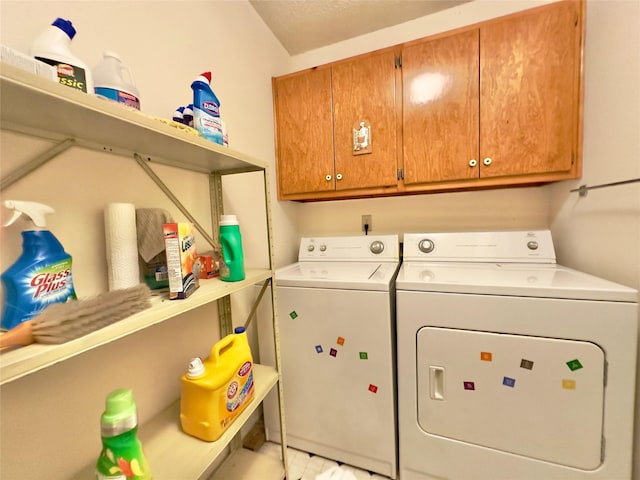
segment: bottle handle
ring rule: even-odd
[[[218,364],[220,356],[223,354],[233,346],[232,344],[237,340],[234,334],[230,334],[225,337],[216,343],[212,349],[211,354],[214,364]]]
[[[131,70],[128,66],[124,64],[120,64],[121,76],[128,84],[135,86],[136,84],[133,74]],[[126,78],[124,77],[128,77],[128,79]]]

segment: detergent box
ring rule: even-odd
[[[169,285],[169,299],[182,299],[186,298],[194,292],[199,286],[198,257],[195,244],[194,227],[192,223],[165,223],[163,226],[163,232],[167,263],[167,270]]]

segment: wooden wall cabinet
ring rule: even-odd
[[[579,2],[561,2],[540,9],[492,22],[475,29],[436,39],[417,42],[403,47],[403,138],[404,182],[406,187],[442,182],[479,180],[498,179],[499,184],[557,180],[572,178],[576,175],[579,144],[581,37],[579,30],[581,15]]]
[[[364,191],[379,194],[390,188],[395,191],[397,187],[397,149],[398,137],[395,106],[396,102],[396,55],[392,49],[329,65],[273,79],[276,120],[276,141],[278,153],[277,173],[279,198],[283,200],[292,199],[340,198]],[[368,149],[354,152],[354,131],[362,127],[369,128]]]
[[[582,148],[582,54],[584,39],[585,3],[570,0],[558,2],[339,62],[301,73],[274,79],[279,187],[280,199],[313,200],[539,184],[580,177]],[[315,166],[308,163],[313,150],[303,143],[291,143],[289,124],[307,119],[297,115],[296,110],[324,111],[320,130],[323,135],[322,146],[328,160],[333,149],[334,179],[323,191],[306,189],[304,181],[295,181],[296,175],[316,175]],[[351,153],[348,138],[355,119],[367,117],[372,125],[372,138],[379,156],[360,159]],[[310,104],[318,93],[287,90],[282,87],[321,71],[325,74],[321,107]],[[386,66],[394,59],[398,68],[390,69]],[[331,104],[333,117],[326,116]],[[289,101],[297,106],[283,108]]]

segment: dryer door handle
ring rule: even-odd
[[[445,400],[445,368],[437,366],[429,366],[430,392],[430,398],[434,400]]]

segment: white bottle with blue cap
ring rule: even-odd
[[[77,35],[71,21],[58,18],[32,41],[30,51],[31,55],[37,59],[55,67],[57,71],[59,83],[87,93],[94,94],[94,85],[91,71],[84,62],[72,54],[70,48],[71,40]]]
[[[95,93],[97,95],[124,105],[140,110],[140,95],[135,83],[132,72],[128,66],[123,63],[119,55],[112,51],[103,51],[103,60],[93,68],[92,72],[95,85]]]

